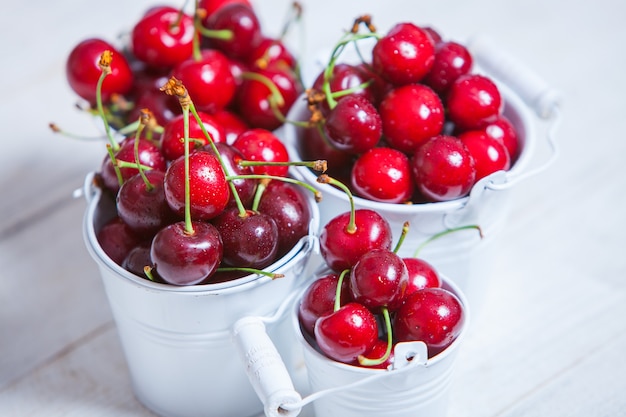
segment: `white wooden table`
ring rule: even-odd
[[[356,15],[369,12],[381,28],[403,19],[433,26],[450,38],[463,39],[480,31],[494,37],[564,94],[563,122],[558,133],[560,157],[549,170],[515,187],[510,222],[500,237],[501,254],[494,262],[495,273],[475,330],[462,346],[452,392],[449,415],[457,417],[626,416],[626,218],[626,175],[624,169],[626,142],[621,124],[625,113],[626,3],[613,0],[590,2],[541,1],[505,2],[492,0],[415,2],[410,0],[343,2],[320,0],[303,2],[310,33],[321,21],[325,30],[307,39],[310,51],[332,42]],[[101,144],[80,142],[52,134],[47,126],[51,120],[75,132],[93,131],[94,123],[73,108],[76,99],[64,80],[64,58],[75,43],[87,36],[112,37],[130,25],[152,1],[63,1],[7,4],[0,15],[2,100],[0,106],[2,126],[0,166],[0,416],[148,416],[153,415],[134,398],[126,366],[97,269],[85,249],[80,230],[85,201],[72,198],[72,192],[81,185],[85,174],[98,167],[103,156]],[[282,19],[289,3],[285,0],[256,1],[263,21]]]

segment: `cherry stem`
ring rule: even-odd
[[[375,359],[368,358],[362,355],[358,355],[358,361],[360,365],[365,366],[374,366],[379,365],[385,362],[389,357],[391,353],[393,345],[393,338],[391,322],[390,318],[390,314],[386,306],[381,308],[386,328],[387,336],[387,347],[385,352],[382,357]]]
[[[115,162],[115,166],[119,168],[128,168],[148,170],[152,169],[152,167],[135,162],[132,162],[120,160],[116,160]]]
[[[418,246],[414,252],[413,257],[417,258],[421,250],[431,242],[449,234],[459,231],[472,229],[477,230],[481,239],[484,237],[480,226],[476,225],[465,225],[467,226],[462,226],[445,230],[435,234],[430,237]]]
[[[138,170],[139,174],[144,182],[146,186],[147,191],[150,192],[154,189],[154,185],[148,179],[145,174],[146,167],[140,163],[139,154],[139,145],[141,134],[145,127],[150,121],[151,117],[151,113],[147,110],[142,110],[139,119],[139,124],[137,128],[134,140],[134,158],[137,165]]]
[[[110,161],[112,164],[117,177],[119,186],[121,186],[122,185],[124,181],[122,175],[121,176],[120,166],[118,165],[120,161],[118,161],[115,155],[115,152],[110,144],[107,144],[106,148],[110,158]]]
[[[334,305],[333,310],[334,312],[338,311],[341,307],[341,292],[343,284],[345,277],[350,271],[350,269],[344,269],[339,276],[336,289]]]
[[[270,272],[262,270],[252,268],[238,267],[221,267],[217,269],[217,272],[226,272],[237,271],[248,272],[252,274],[257,274],[267,276],[273,279],[282,278],[284,277],[284,274]]]
[[[339,188],[346,193],[349,200],[350,208],[350,217],[348,225],[346,227],[346,233],[352,234],[356,232],[355,211],[354,199],[352,194],[350,190],[346,185],[339,181],[325,174],[321,174],[317,179],[317,183],[328,184],[335,186]]]
[[[290,14],[285,20],[285,22],[278,38],[278,39],[283,40],[287,35],[292,25],[296,22],[300,22],[302,17],[303,11],[302,5],[298,2],[294,1],[290,10]]]
[[[262,179],[277,180],[292,183],[303,187],[307,189],[313,193],[315,198],[316,202],[320,202],[322,198],[321,193],[317,189],[310,185],[301,181],[288,177],[277,176],[264,174],[247,174],[243,175],[227,175],[226,178],[229,181],[240,179]]]
[[[111,72],[112,53],[110,50],[106,50],[100,55],[99,66],[101,69],[101,73],[96,86],[96,103],[98,112],[104,124],[106,135],[114,152],[119,149],[119,145],[113,138],[108,120],[105,114],[102,99],[102,87],[104,80]]]
[[[270,102],[274,101],[277,106],[283,106],[285,103],[284,98],[282,94],[278,88],[272,80],[266,76],[255,72],[245,71],[241,73],[242,79],[247,79],[256,81],[260,82],[266,86],[270,91],[270,97],[269,95]]]
[[[310,168],[318,172],[323,173],[327,171],[327,160],[303,161],[289,161],[285,162],[277,161],[258,161],[244,160],[238,162],[238,165],[243,166],[302,166]]]
[[[152,267],[148,265],[145,265],[143,269],[144,273],[149,280],[155,282],[156,282],[152,273]]]
[[[189,147],[189,105],[182,105],[183,116],[184,146],[184,162],[185,184],[185,232],[189,235],[193,235],[195,232],[193,228],[191,216],[190,186]]]
[[[254,199],[252,203],[251,209],[254,211],[258,211],[258,207],[260,203],[260,201],[264,193],[267,188],[267,184],[272,180],[268,179],[261,179],[258,183],[255,192]]]
[[[395,247],[392,251],[397,254],[407,235],[409,230],[409,222],[407,221],[403,223],[403,226],[401,230],[401,234]]]

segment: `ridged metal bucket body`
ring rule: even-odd
[[[111,200],[102,198],[100,190],[87,184],[88,205],[84,218],[84,239],[90,254],[97,263],[116,324],[136,395],[148,408],[163,416],[196,417],[245,417],[262,413],[263,406],[252,388],[232,342],[231,327],[239,319],[248,315],[272,316],[282,302],[302,285],[304,270],[314,247],[319,216],[317,204],[310,199],[310,207],[313,218],[310,235],[306,237],[284,257],[266,270],[284,274],[283,278],[272,280],[266,276],[254,275],[223,283],[180,287],[156,283],[136,276],[115,264],[103,251],[97,241],[96,234],[103,223],[113,215],[115,209]],[[286,317],[268,328],[279,350],[287,357],[293,356],[294,344],[289,321]]]

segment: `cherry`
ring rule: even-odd
[[[273,66],[294,69],[296,68],[297,62],[294,56],[281,39],[277,39],[270,37],[264,37],[254,49],[249,54],[246,58],[246,62],[249,67],[254,70],[261,69],[265,69]]]
[[[287,149],[280,139],[270,131],[262,128],[254,128],[246,131],[237,137],[232,146],[239,150],[246,160],[260,162],[289,162],[289,155]],[[265,174],[275,176],[286,176],[288,171],[288,166],[284,165],[268,166],[270,165],[259,165],[251,167],[254,174]]]
[[[314,330],[315,338],[321,351],[334,360],[346,363],[353,363],[361,355],[371,350],[378,339],[378,327],[375,316],[364,306],[355,302],[351,302],[342,306],[337,310],[330,314],[319,318],[316,322]]]
[[[428,262],[423,259],[415,257],[402,258],[408,270],[408,280],[404,298],[413,293],[424,288],[432,287],[434,288],[441,287],[442,281],[436,269]]]
[[[229,59],[220,51],[213,49],[206,49],[201,51],[199,58],[192,57],[182,62],[175,66],[172,72],[172,76],[181,81],[185,86],[197,109],[209,113],[213,113],[226,107],[230,104],[234,97],[236,89],[235,80],[232,73]]]
[[[156,88],[142,90],[136,97],[133,108],[130,112],[127,121],[132,122],[138,119],[142,109],[150,109],[156,121],[160,126],[164,126],[171,120],[182,113],[178,101],[164,94]]]
[[[164,190],[164,182],[165,172],[157,170],[148,170],[137,174],[125,181],[117,194],[116,201],[117,212],[119,216],[127,225],[139,235],[151,237],[160,229],[177,220],[166,200]]]
[[[297,145],[299,154],[306,160],[326,160],[328,165],[328,174],[345,182],[350,182],[350,177],[351,167],[353,163],[353,155],[342,151],[330,144],[322,130],[316,126],[303,129],[301,140],[298,140]]]
[[[261,269],[269,265],[275,260],[278,250],[278,229],[273,219],[266,214],[247,210],[242,215],[237,207],[232,207],[226,209],[210,221],[219,232],[223,242],[223,263],[227,265],[248,268]]]
[[[353,299],[373,311],[378,311],[383,307],[387,307],[390,311],[394,311],[401,306],[403,301],[408,279],[408,270],[401,257],[387,249],[372,249],[361,257],[351,270],[350,275],[350,287]]]
[[[198,221],[191,222],[191,233],[185,221],[180,221],[169,225],[157,232],[152,242],[150,256],[153,263],[153,268],[156,272],[165,282],[175,285],[192,285],[204,283],[215,273],[221,261],[223,251],[221,237],[216,228],[210,223]]]
[[[382,135],[382,122],[379,114],[372,102],[362,96],[351,94],[338,101],[335,107],[329,111],[326,121],[325,126],[327,137],[331,144],[341,151],[358,154],[368,151],[377,145]]]
[[[404,304],[396,313],[393,324],[395,337],[399,341],[422,341],[427,344],[429,358],[441,352],[455,340],[461,332],[465,318],[463,307],[457,297],[448,290],[441,288],[425,288],[408,296]]]
[[[168,161],[172,161],[180,157],[184,154],[184,127],[185,119],[182,114],[175,117],[164,126],[160,141],[161,151]],[[222,126],[212,115],[202,112],[197,112],[205,129],[214,143],[226,142],[226,134]],[[201,148],[209,142],[198,122],[195,118],[189,118],[189,137],[193,140],[190,140],[189,145],[190,151]]]
[[[298,307],[298,315],[302,328],[311,335],[314,335],[315,322],[321,317],[333,313],[335,304],[339,279],[339,274],[331,273],[318,278],[309,285],[305,291]],[[339,306],[344,305],[351,301],[348,283],[348,280],[343,280],[340,292],[340,299]]]
[[[146,240],[129,250],[121,265],[126,270],[142,278],[146,278],[145,269],[147,267],[151,267],[152,263],[150,256],[151,244],[151,240]],[[152,275],[154,279],[156,274],[153,271]]]
[[[220,38],[209,38],[210,45],[226,54],[229,58],[245,60],[259,44],[263,40],[259,20],[251,6],[241,3],[233,3],[224,5],[214,12],[207,20],[205,26],[208,29],[214,31],[230,31],[231,35],[228,39]]]
[[[128,252],[141,241],[141,237],[136,234],[132,229],[117,216],[105,223],[97,233],[96,238],[101,248],[115,264],[121,265]]]
[[[344,98],[350,96],[361,96],[371,102],[374,102],[375,98],[374,92],[372,88],[363,86],[373,75],[367,73],[360,67],[346,63],[335,63],[332,67],[328,80],[325,80],[326,70],[320,72],[312,84],[312,88],[318,91],[324,92],[325,94],[347,92],[346,95],[333,95],[334,99],[338,102]],[[321,109],[324,114],[328,114],[330,110],[328,104],[328,100],[321,102]],[[324,83],[328,83],[327,89],[325,89]]]
[[[435,56],[434,46],[428,34],[418,26],[407,22],[394,25],[387,34],[378,40],[372,51],[372,65],[375,71],[392,84],[401,85],[420,82],[428,73],[434,64]]]
[[[166,6],[154,7],[140,19],[132,29],[130,43],[134,56],[147,64],[154,67],[170,68],[191,57],[193,50],[193,41],[195,34],[194,22],[192,17],[172,7]]]
[[[252,174],[251,168],[239,164],[244,158],[240,151],[232,146],[222,142],[215,143],[216,148],[221,156],[222,161],[230,175],[248,175]],[[257,181],[249,178],[238,178],[229,180],[234,187],[241,202],[245,207],[249,207],[252,203],[255,193],[257,185]],[[236,206],[236,201],[235,196],[231,193],[228,204],[228,206]],[[213,148],[209,145],[205,145],[204,150],[213,152]]]
[[[66,75],[69,85],[76,94],[93,105],[96,101],[97,85],[102,73],[99,63],[102,53],[107,50],[112,52],[111,73],[106,76],[102,84],[101,92],[103,101],[108,102],[113,94],[126,94],[131,90],[133,83],[133,73],[127,60],[116,48],[106,41],[98,38],[90,38],[82,41],[73,48],[68,56],[66,63]]]
[[[205,13],[205,17],[203,19],[203,24],[206,24],[206,20],[213,15],[216,11],[225,6],[229,4],[236,3],[240,3],[252,7],[252,5],[249,0],[199,0],[198,5],[198,9],[202,9]]]
[[[226,109],[223,109],[212,114],[213,118],[222,126],[225,136],[225,142],[229,144],[233,143],[238,135],[249,129],[249,127],[242,117],[230,110]]]
[[[458,137],[467,147],[475,162],[476,174],[475,182],[497,171],[510,169],[510,157],[508,151],[502,142],[489,136],[484,130],[469,130],[458,135]]]
[[[511,162],[511,166],[519,156],[519,140],[517,132],[514,126],[508,118],[503,115],[498,115],[497,117],[487,123],[483,128],[487,135],[502,142],[507,149]]]
[[[391,203],[403,203],[411,200],[415,187],[409,159],[403,152],[387,147],[375,147],[357,158],[353,165],[351,175],[351,184],[356,194],[370,200]]]
[[[298,241],[308,234],[312,214],[305,195],[301,187],[292,183],[272,179],[266,187],[260,200],[257,210],[269,216],[275,221],[278,228],[278,248],[279,256],[290,250]]]
[[[446,101],[449,119],[460,129],[472,129],[481,127],[491,120],[495,119],[501,111],[502,99],[497,86],[490,78],[480,74],[466,74],[461,76],[451,85],[447,95]]]
[[[445,117],[443,105],[438,95],[429,87],[419,84],[413,84],[396,88],[388,93],[380,104],[379,109],[383,125],[383,132],[389,145],[407,154],[413,154],[419,145],[432,137],[441,133],[444,126]]]
[[[443,39],[439,31],[432,27],[428,26],[425,26],[421,28],[427,33],[433,44],[436,47],[443,42]]]
[[[381,358],[387,354],[388,346],[388,342],[380,339],[377,339],[373,347],[369,351],[365,352],[362,356],[366,358]],[[390,369],[394,362],[394,355],[392,350],[383,362],[378,363],[368,364],[367,367],[374,369]],[[358,366],[359,362],[358,361],[353,364]]]
[[[468,74],[471,70],[473,63],[473,59],[470,53],[464,45],[451,41],[439,43],[436,48],[434,64],[430,71],[423,80],[423,83],[429,86],[436,92],[441,95],[445,95],[451,84],[462,75]]]
[[[438,135],[428,140],[418,148],[411,160],[411,164],[416,186],[423,195],[432,201],[445,201],[462,197],[468,194],[475,181],[476,175],[475,163],[468,149],[458,138],[447,135]]]
[[[392,241],[392,233],[389,223],[376,211],[368,209],[358,209],[353,212],[347,212],[337,215],[326,224],[322,229],[319,237],[321,254],[327,265],[333,270],[337,272],[352,268],[364,254],[375,248],[391,249]]]
[[[192,219],[197,220],[208,220],[220,214],[226,206],[230,197],[230,190],[222,167],[218,159],[212,152],[197,150],[189,155],[189,192],[186,191],[185,168],[185,155],[172,162],[165,173],[165,193],[168,203],[174,212],[183,216],[186,206],[186,195],[189,199],[189,207]]]

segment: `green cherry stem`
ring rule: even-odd
[[[381,308],[386,328],[387,336],[387,347],[385,352],[382,357],[374,359],[368,358],[362,355],[358,355],[358,361],[360,365],[365,366],[375,366],[384,363],[389,357],[391,353],[393,345],[393,340],[392,327],[390,318],[390,314],[386,306]]]
[[[263,84],[270,90],[270,94],[269,98],[270,102],[274,102],[276,106],[283,106],[285,102],[282,94],[278,88],[272,80],[266,76],[255,72],[248,71],[244,71],[241,75],[242,79],[245,79],[257,81]]]
[[[339,181],[325,174],[321,174],[317,179],[317,183],[328,184],[335,186],[339,188],[346,193],[349,200],[350,208],[350,217],[348,225],[346,227],[346,232],[351,234],[356,232],[355,209],[354,198],[350,190],[346,185]]]
[[[403,243],[408,233],[409,229],[409,222],[407,221],[403,223],[403,226],[401,230],[401,234],[396,245],[393,250],[393,252],[397,254]]]
[[[419,245],[414,252],[413,257],[417,258],[421,250],[431,242],[449,234],[459,231],[466,230],[477,230],[481,239],[483,238],[482,229],[477,225],[466,225],[458,227],[444,230],[431,236]]]
[[[137,128],[134,140],[134,159],[137,165],[138,170],[139,174],[144,182],[146,186],[147,191],[150,192],[154,189],[154,186],[145,175],[145,166],[140,163],[139,154],[139,145],[141,134],[148,123],[150,123],[151,115],[150,111],[145,110],[141,110],[139,118],[139,124]]]
[[[288,177],[275,176],[271,175],[263,174],[246,174],[244,175],[227,175],[226,178],[229,181],[240,179],[260,179],[277,180],[292,183],[303,187],[307,189],[314,194],[316,202],[320,202],[322,198],[321,193],[314,187],[304,182]]]
[[[244,160],[237,163],[241,166],[301,166],[310,168],[318,172],[323,173],[327,171],[327,160],[303,161],[290,161],[286,162],[276,161],[258,161]]]
[[[333,308],[333,311],[338,311],[341,307],[341,292],[344,279],[347,274],[350,273],[350,269],[344,269],[339,276],[335,295],[335,300]]]
[[[107,144],[106,147],[108,154],[110,158],[110,162],[112,163],[118,182],[119,186],[121,186],[122,185],[124,181],[120,170],[120,166],[119,165],[121,161],[118,161],[115,155],[115,151],[113,149],[111,144]],[[135,167],[136,167],[134,163],[133,165]]]
[[[217,272],[231,272],[236,271],[247,272],[251,274],[257,274],[267,276],[273,279],[282,278],[284,277],[284,274],[274,273],[267,271],[252,268],[238,267],[221,267],[217,269]]]
[[[113,152],[119,149],[120,145],[114,140],[109,123],[104,111],[101,92],[103,83],[107,75],[111,74],[112,51],[106,50],[100,55],[99,66],[101,70],[101,74],[98,80],[96,88],[96,103],[98,112],[104,124],[106,134]]]

